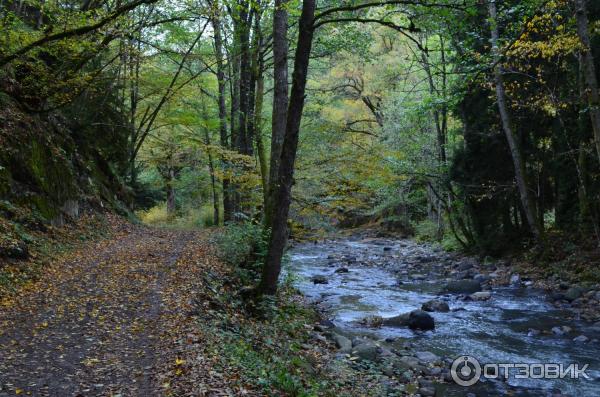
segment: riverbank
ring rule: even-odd
[[[487,363],[505,359],[511,362],[572,362],[589,363],[596,371],[600,365],[595,347],[600,334],[592,323],[584,321],[572,307],[555,306],[546,291],[537,288],[534,281],[516,273],[510,264],[487,260],[480,261],[409,240],[399,240],[363,234],[347,237],[297,245],[292,249],[290,270],[298,273],[297,286],[336,326],[329,337],[338,344],[340,354],[355,357],[363,351],[373,355],[381,370],[404,383],[404,387],[433,388],[438,394],[463,396],[466,390],[449,382],[449,365],[458,356],[469,353]],[[554,395],[593,395],[595,384],[562,382],[513,382],[477,384],[483,391],[472,390],[478,395],[504,395],[508,392],[539,396]],[[410,312],[418,314],[417,319],[432,317],[436,330],[428,331],[428,322],[411,323]]]

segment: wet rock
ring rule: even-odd
[[[359,323],[365,326],[372,328],[377,328],[381,327],[384,323],[384,319],[380,316],[374,315],[370,315],[360,320]]]
[[[409,317],[410,313],[405,313],[397,316],[392,317],[383,319],[383,325],[387,326],[396,327],[403,327],[408,326],[409,322]]]
[[[570,302],[572,302],[579,298],[583,295],[585,291],[583,288],[577,287],[570,287],[564,294],[564,299]]]
[[[553,327],[551,330],[553,334],[558,335],[563,335],[564,333],[561,328],[562,327]]]
[[[425,363],[435,363],[441,361],[440,357],[431,352],[423,351],[425,352],[416,352],[415,355],[419,360]]]
[[[413,378],[414,376],[414,372],[411,370],[407,370],[402,372],[399,378],[400,381],[406,383],[410,382]]]
[[[419,370],[422,366],[420,365],[419,361],[416,357],[410,356],[402,356],[396,361],[394,365],[399,368],[404,369],[415,370]]]
[[[455,274],[454,277],[457,280],[469,279],[473,278],[473,272],[469,270],[465,271],[462,271]]]
[[[431,330],[435,329],[435,325],[433,317],[426,312],[421,310],[416,310],[411,312],[410,311],[408,322],[408,327],[413,330]]]
[[[476,301],[482,301],[489,300],[491,297],[491,292],[487,291],[482,291],[480,292],[476,292],[468,296],[473,300]]]
[[[421,396],[428,397],[434,397],[435,395],[435,389],[426,387],[423,387],[419,389],[419,393]]]
[[[319,325],[326,328],[335,328],[335,324],[330,320],[326,319],[322,319],[319,321]]]
[[[328,280],[326,276],[324,275],[316,275],[311,278],[311,280],[313,283],[314,284],[328,284]]]
[[[334,334],[332,338],[340,352],[344,353],[348,353],[352,351],[352,344],[351,340],[346,337],[342,335],[336,334]]]
[[[581,335],[574,338],[573,341],[579,343],[584,343],[589,341],[589,338],[584,335]]]
[[[549,299],[556,302],[566,300],[564,295],[563,293],[555,292],[551,294],[550,293]]]
[[[377,345],[374,342],[366,340],[365,342],[358,345],[352,350],[352,354],[362,360],[372,361],[376,361],[378,357],[379,349]]]
[[[443,301],[439,300],[431,300],[423,304],[421,309],[428,312],[447,312],[449,311],[449,307],[447,303]]]
[[[348,273],[349,271],[349,269],[345,267],[342,267],[337,269],[336,268],[335,273]]]
[[[491,278],[492,277],[482,274],[476,274],[472,279],[482,284],[488,282]]]
[[[556,326],[551,329],[551,332],[556,335],[561,336],[570,333],[572,330],[572,328],[568,326]]]
[[[537,336],[541,334],[541,331],[536,329],[529,329],[527,334],[529,337],[533,337]]]
[[[460,293],[469,294],[481,291],[481,287],[480,283],[474,280],[454,280],[456,281],[451,281],[446,285],[445,290],[452,293]]]
[[[388,252],[392,250],[392,247],[386,246],[384,248],[383,246],[383,251],[386,252]]]
[[[410,277],[414,280],[419,280],[421,281],[426,279],[428,277],[422,274],[414,274]]]
[[[464,263],[459,263],[457,267],[455,268],[459,271],[464,271],[469,270],[473,268],[473,264],[469,262],[462,262]]]

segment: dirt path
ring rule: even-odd
[[[93,244],[68,258],[62,263],[52,265],[39,282],[34,285],[10,305],[0,308],[0,396],[28,395],[41,396],[149,396],[167,394],[163,390],[169,386],[161,372],[178,364],[167,348],[178,337],[177,332],[186,332],[182,325],[186,318],[186,304],[193,298],[189,295],[192,288],[172,284],[192,277],[179,274],[183,256],[189,258],[194,249],[199,250],[200,234],[195,232],[157,230],[139,226],[121,225],[111,240]],[[196,271],[204,264],[197,262]]]

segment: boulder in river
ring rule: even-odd
[[[580,343],[584,343],[590,340],[589,339],[587,336],[583,335],[579,335],[572,340],[575,342]]]
[[[408,326],[410,329],[417,330],[433,330],[435,327],[435,325],[433,317],[424,311],[420,310],[416,310],[409,313]]]
[[[383,325],[387,326],[396,327],[404,327],[409,325],[409,317],[410,313],[405,313],[392,317],[383,319]]]
[[[421,309],[424,311],[431,312],[447,312],[449,311],[449,307],[447,303],[443,301],[434,299],[426,302],[422,305]]]
[[[314,284],[328,284],[328,280],[326,276],[322,275],[316,275],[312,277],[311,280]]]
[[[396,327],[408,327],[413,330],[433,330],[435,327],[434,319],[426,312],[422,310],[414,310],[414,311],[396,316],[388,318],[383,319],[383,325],[387,326]]]
[[[337,269],[336,268],[335,273],[348,273],[349,271],[349,269],[345,267],[341,267]]]
[[[491,292],[487,291],[479,291],[481,292],[476,292],[468,296],[473,300],[476,301],[482,301],[489,300],[491,297]]]
[[[481,291],[481,287],[480,283],[474,280],[455,280],[448,283],[445,288],[446,291],[452,293],[457,293],[470,294]]]

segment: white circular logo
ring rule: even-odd
[[[478,360],[470,356],[460,356],[453,361],[450,371],[452,379],[459,385],[464,386],[471,386],[478,382],[482,373],[482,369]]]

